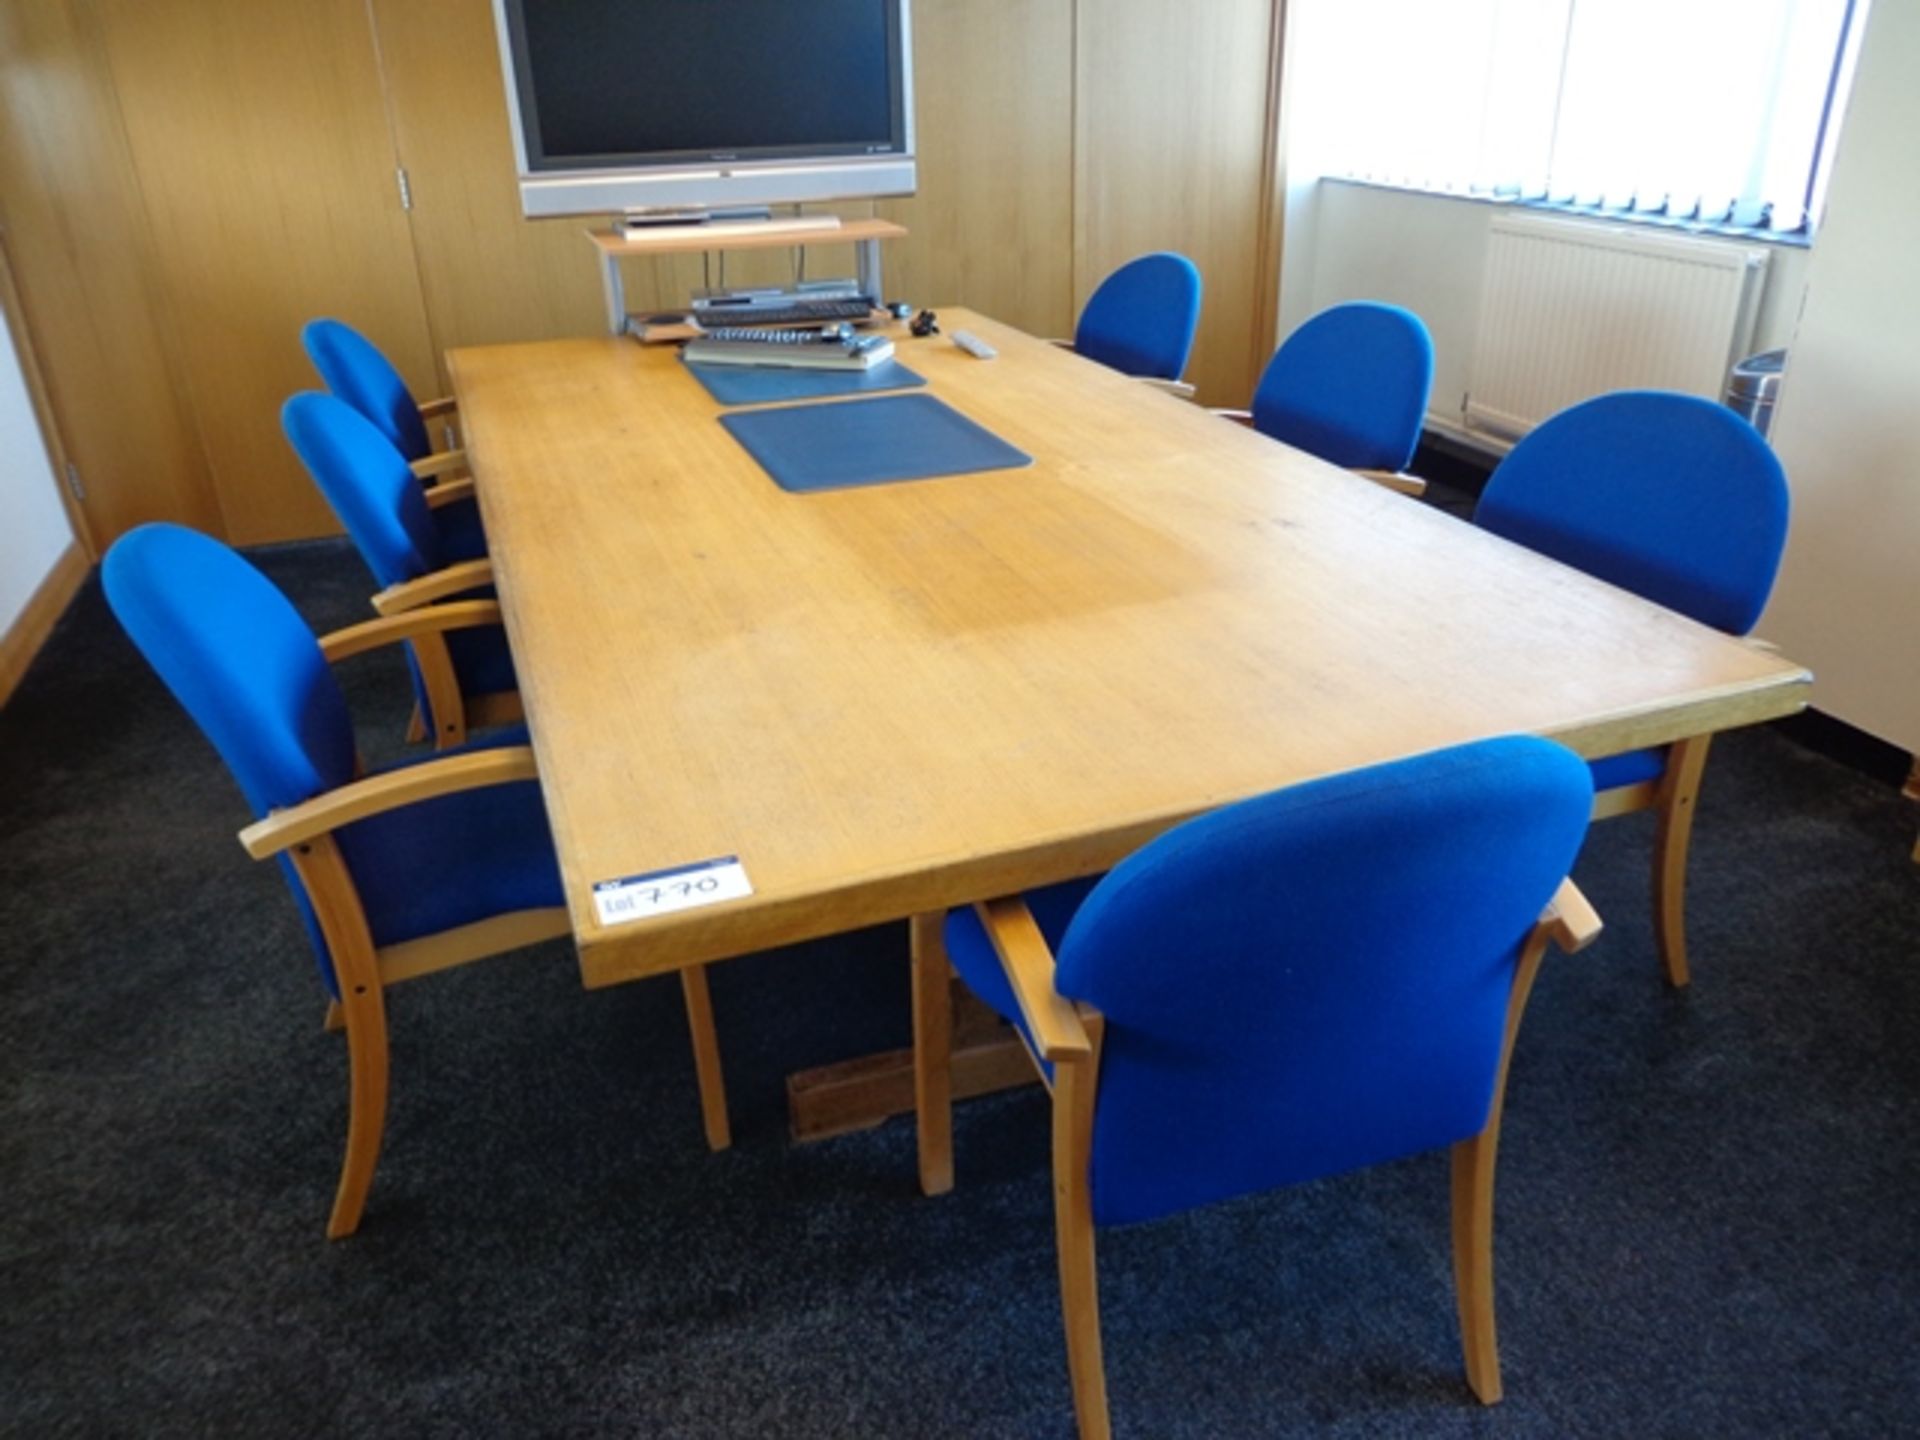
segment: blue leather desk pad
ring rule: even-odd
[[[926,385],[924,378],[893,359],[863,371],[844,371],[790,368],[689,364],[685,367],[720,405],[750,405],[916,388]]]
[[[912,395],[868,401],[853,401],[740,412],[720,416],[720,422],[784,490],[801,493],[1025,466],[1033,460],[931,395]]]

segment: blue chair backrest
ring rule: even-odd
[[[1200,272],[1190,260],[1176,253],[1160,252],[1136,258],[1108,276],[1090,297],[1080,316],[1074,339],[1075,352],[1129,375],[1176,381],[1181,378],[1189,358],[1199,318],[1202,288]]]
[[[1395,305],[1364,301],[1339,304],[1312,317],[1289,336],[1266,365],[1251,407],[1257,431],[1345,468],[1400,471],[1409,464],[1418,445],[1432,384],[1433,348],[1427,328],[1415,313]]]
[[[1763,611],[1779,567],[1787,532],[1789,500],[1785,473],[1769,446],[1748,422],[1718,404],[1696,397],[1650,390],[1608,394],[1575,406],[1540,424],[1515,446],[1489,479],[1475,513],[1476,525],[1734,635],[1748,633]]]
[[[282,410],[283,430],[381,586],[392,586],[442,567],[441,544],[420,481],[385,436],[352,407],[331,394],[305,392],[288,399]]]
[[[1497,1072],[1510,987],[1521,945],[1572,863],[1587,828],[1592,792],[1587,765],[1551,741],[1512,736],[1314,781],[1231,806],[1169,832],[1118,866],[1091,892],[1060,943],[1055,984],[1060,994],[1095,1005],[1106,1017],[1090,1176],[1096,1220],[1125,1223],[1455,1143],[1485,1128]]]
[[[257,818],[350,782],[357,768],[355,745],[346,701],[310,629],[279,589],[241,556],[217,540],[175,524],[155,523],[127,532],[112,546],[101,565],[108,603],[134,643],[222,756]],[[339,988],[322,931],[288,855],[277,857],[314,950],[321,981],[337,999]]]
[[[247,561],[219,541],[177,525],[160,523],[141,526],[118,539],[103,562],[103,585],[111,608],[135,644],[214,745],[238,781],[255,815],[298,803],[353,779],[355,747],[347,705],[310,629],[281,592]]]
[[[410,462],[421,459],[431,452],[431,442],[416,402],[401,377],[381,351],[359,333],[336,319],[315,319],[302,328],[303,345],[329,391],[366,416]]]

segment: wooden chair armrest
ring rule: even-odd
[[[1196,392],[1194,386],[1183,381],[1162,379],[1157,377],[1135,377],[1138,383],[1161,390],[1167,393],[1181,398],[1192,399]]]
[[[471,476],[454,479],[444,479],[424,492],[426,501],[430,509],[437,509],[449,504],[473,498],[475,494],[474,482]]]
[[[1218,417],[1226,419],[1250,428],[1253,424],[1252,411],[1244,409],[1220,408],[1211,408],[1209,412]]]
[[[442,599],[491,585],[494,579],[490,558],[483,557],[448,566],[415,579],[390,586],[371,597],[373,607],[381,616],[401,614]]]
[[[467,456],[463,448],[433,454],[412,463],[411,468],[416,477],[428,481],[462,472],[467,469]]]
[[[1418,497],[1425,494],[1428,483],[1419,477],[1403,472],[1392,472],[1363,468],[1354,470],[1354,474],[1404,494]]]
[[[1602,921],[1582,892],[1570,878],[1562,881],[1553,898],[1543,912],[1539,923],[1547,929],[1552,939],[1566,953],[1575,953],[1592,943],[1602,931]]]
[[[422,419],[431,419],[456,412],[458,407],[458,399],[452,396],[443,396],[423,402],[417,408]]]
[[[1091,1041],[1073,1004],[1053,988],[1054,958],[1025,901],[1016,895],[977,904],[975,910],[1002,965],[1033,1041],[1044,1059],[1056,1062],[1086,1058],[1092,1055]]]
[[[383,646],[427,635],[503,623],[498,601],[476,600],[428,606],[401,614],[365,622],[318,637],[322,655],[331,663]]]
[[[240,832],[239,839],[249,855],[261,860],[364,818],[449,794],[538,778],[533,751],[529,746],[513,746],[438,758],[350,783],[292,807],[276,811]]]

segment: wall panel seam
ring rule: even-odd
[[[161,264],[152,208],[125,113],[119,78],[98,12],[99,0],[74,0],[86,41],[105,80],[114,125],[131,179],[135,206],[144,232],[134,246],[148,262],[141,266],[157,312],[155,318],[165,362],[167,388],[172,395],[176,411],[197,448],[197,477],[203,503],[210,498],[212,511],[218,516],[223,541],[232,535],[232,523],[224,496],[214,474],[201,409],[178,345],[180,306],[172,283]]]

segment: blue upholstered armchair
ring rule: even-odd
[[[1104,366],[1184,396],[1191,396],[1194,388],[1183,380],[1200,317],[1202,278],[1190,259],[1173,252],[1157,252],[1135,258],[1106,277],[1089,298],[1079,318],[1070,349]]]
[[[1266,435],[1401,492],[1416,495],[1424,493],[1425,482],[1405,472],[1418,446],[1431,388],[1434,360],[1430,335],[1420,317],[1401,307],[1368,301],[1339,304],[1315,315],[1290,334],[1270,360],[1258,384],[1250,411],[1217,411]]]
[[[292,397],[281,411],[284,431],[382,589],[371,602],[378,613],[395,614],[451,598],[491,598],[492,569],[486,558],[460,558],[461,540],[480,536],[469,479],[449,481],[424,492],[397,451],[367,419],[336,397],[311,391]],[[442,747],[464,743],[468,730],[517,721],[522,713],[505,632],[496,626],[418,637],[407,644],[417,699],[415,738],[427,733]],[[447,526],[439,519],[462,512],[469,517]]]
[[[1667,392],[1637,391],[1600,396],[1552,417],[1521,440],[1489,479],[1473,518],[1483,528],[1734,636],[1746,636],[1761,616],[1779,568],[1787,534],[1789,498],[1785,473],[1769,446],[1747,421],[1709,400]],[[1658,949],[1670,984],[1684,987],[1690,979],[1684,924],[1685,878],[1694,812],[1711,737],[1700,736],[1667,746],[1609,757],[1594,764],[1595,819],[1651,808],[1658,812],[1653,862],[1653,891]]]
[[[346,1152],[328,1228],[330,1238],[351,1234],[360,1223],[382,1143],[388,1090],[387,986],[570,932],[569,921],[531,749],[520,730],[377,773],[363,775],[344,698],[328,665],[382,645],[464,633],[500,623],[498,605],[489,599],[428,606],[316,638],[282,593],[247,561],[216,540],[175,525],[153,523],[121,537],[102,565],[107,598],[122,626],[227,763],[256,819],[240,836],[250,856],[279,861],[315,950],[321,981],[333,1000],[328,1025],[344,1024],[349,1059],[350,1105]],[[709,1144],[727,1144],[725,1103],[705,973],[682,972]]]
[[[1071,1378],[1082,1437],[1101,1440],[1109,1431],[1093,1260],[1096,1226],[1126,1224],[1441,1147],[1452,1147],[1454,1265],[1469,1384],[1489,1404],[1501,1396],[1493,1313],[1491,1200],[1506,1069],[1527,995],[1549,939],[1574,950],[1597,934],[1598,921],[1566,876],[1585,832],[1592,791],[1586,766],[1567,749],[1538,739],[1508,737],[1307,783],[1237,804],[1171,830],[1105,875],[951,912],[942,931],[921,931],[914,961],[919,1112],[923,1131],[945,1136],[949,1033],[928,1011],[944,1016],[948,965],[1020,1031],[1051,1090],[1056,1229]]]
[[[428,419],[451,417],[457,412],[457,401],[448,396],[417,404],[403,379],[385,355],[359,332],[337,320],[323,318],[310,321],[301,331],[304,348],[328,390],[371,421],[424,480],[460,473],[466,464],[464,452],[458,448],[435,453],[426,425]]]

